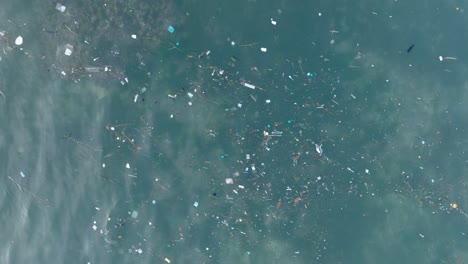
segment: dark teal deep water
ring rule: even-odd
[[[458,1],[430,2],[376,1],[236,1],[97,1],[63,1],[66,11],[55,10],[56,2],[5,1],[0,12],[0,99],[1,215],[2,231],[0,263],[247,263],[467,263],[468,219],[467,143],[468,85],[466,81],[466,6]],[[66,43],[73,47],[71,56],[65,56]],[[22,46],[14,45],[18,35],[23,37]],[[315,144],[322,145],[322,156],[316,151]]]

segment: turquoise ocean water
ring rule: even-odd
[[[85,1],[54,1],[5,1],[0,12],[0,99],[1,215],[2,231],[0,263],[361,263],[467,263],[468,183],[466,175],[467,88],[465,4],[460,2],[354,1]]]

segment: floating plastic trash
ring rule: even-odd
[[[135,219],[138,217],[138,212],[137,211],[133,211],[131,214],[131,217]]]
[[[97,67],[87,66],[89,67],[85,67],[85,71],[88,72],[93,73],[97,73],[101,70],[99,69],[101,68]]]
[[[167,28],[170,33],[173,33],[175,30],[170,24]]]
[[[73,46],[69,44],[66,44],[65,46],[65,50],[64,54],[67,56],[70,56],[72,54],[73,50]]]
[[[67,8],[59,3],[57,3],[55,8],[57,8],[55,9],[63,13],[66,9]]]
[[[23,40],[22,36],[18,36],[15,41],[15,44],[19,46],[20,45],[22,45],[23,41]]]

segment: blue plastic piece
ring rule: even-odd
[[[170,33],[173,33],[175,30],[170,24],[167,28]]]

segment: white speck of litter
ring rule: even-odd
[[[442,61],[443,61],[443,57],[441,56],[439,56],[439,60]]]
[[[69,44],[67,44],[66,43],[65,48],[64,54],[67,56],[71,56],[71,55],[73,52],[73,46]],[[95,58],[94,61],[98,59],[99,58]]]
[[[267,52],[267,48],[263,47],[260,49],[262,52]]]
[[[137,39],[137,35],[133,34],[132,36],[131,34],[132,39]]]
[[[135,219],[138,217],[138,212],[137,211],[133,211],[131,214],[131,217]]]
[[[56,10],[57,10],[63,13],[66,9],[67,8],[59,3],[57,3],[56,6]]]
[[[102,165],[102,168],[105,168],[106,166],[106,164],[104,162]]]
[[[270,101],[272,100],[268,99],[264,101],[268,104],[272,102]]]
[[[96,225],[93,225],[92,228],[94,231],[98,228],[97,227]]]
[[[15,44],[19,46],[20,45],[22,45],[23,41],[23,40],[22,36],[18,36],[15,41]]]
[[[198,202],[194,202],[194,206],[197,207],[198,207],[199,203]]]
[[[127,170],[128,169],[130,169],[130,164],[128,162],[126,165]]]
[[[275,20],[274,21],[272,17],[271,19],[271,23],[272,25],[276,25],[277,23]]]

